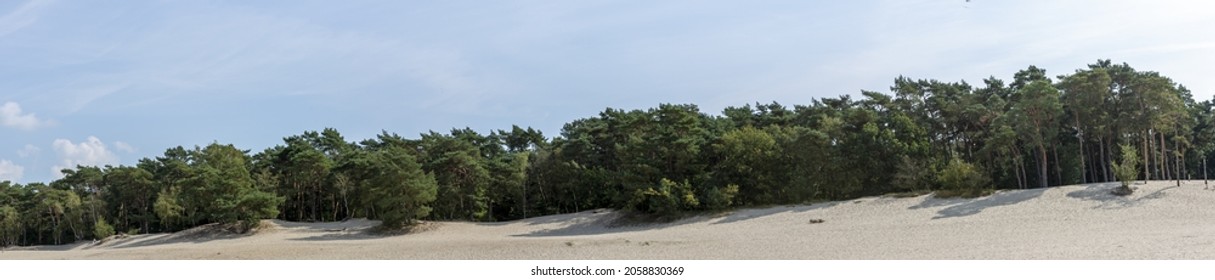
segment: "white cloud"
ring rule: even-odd
[[[89,136],[86,141],[75,144],[69,140],[63,139],[55,139],[52,146],[61,159],[60,163],[53,166],[52,171],[54,178],[62,178],[61,169],[74,168],[78,165],[89,166],[99,166],[118,163],[118,156],[111,151],[107,147],[101,140],[94,136]]]
[[[40,120],[32,113],[22,114],[23,111],[18,103],[12,102],[5,102],[0,108],[0,125],[8,127],[12,127],[26,130],[30,130],[51,124],[49,121]]]
[[[0,181],[15,181],[20,180],[23,176],[24,171],[24,167],[17,165],[12,162],[8,160],[0,160]]]
[[[39,154],[41,150],[41,149],[36,146],[29,144],[27,144],[21,149],[17,151],[18,156],[24,158]]]
[[[134,147],[127,143],[120,141],[115,141],[114,144],[115,149],[128,153],[132,153],[136,151]]]

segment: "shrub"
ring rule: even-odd
[[[704,206],[709,209],[725,209],[732,205],[734,199],[737,195],[739,191],[739,186],[734,184],[730,184],[724,187],[715,188],[708,190],[705,201]]]
[[[933,181],[934,170],[925,164],[914,160],[907,156],[903,156],[896,166],[896,172],[893,177],[892,184],[896,189],[903,191],[910,191],[912,192],[929,189]]]
[[[110,236],[114,235],[115,231],[113,227],[108,223],[106,221],[103,216],[95,222],[94,227],[94,234],[95,238],[100,239],[104,239]]]
[[[20,223],[18,210],[14,207],[8,205],[0,206],[0,248],[1,248],[13,245],[17,245],[17,241],[22,229]]]
[[[1134,191],[1130,187],[1130,183],[1136,179],[1138,174],[1136,167],[1139,163],[1138,151],[1134,147],[1127,145],[1121,145],[1121,152],[1122,162],[1111,162],[1116,178],[1121,182],[1121,186],[1112,191],[1116,195],[1124,196],[1130,194]]]
[[[662,215],[672,215],[680,212],[684,210],[690,210],[699,206],[699,201],[692,190],[692,187],[687,183],[676,183],[668,179],[662,179],[657,188],[648,188],[636,190],[627,205],[629,209],[644,213]]]
[[[942,189],[937,192],[938,197],[960,196],[963,197],[976,197],[989,194],[989,189],[990,179],[976,168],[975,166],[960,159],[954,158],[940,171],[937,177]]]

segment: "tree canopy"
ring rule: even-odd
[[[1135,179],[1182,179],[1205,173],[1209,154],[1215,147],[1215,102],[1194,102],[1188,89],[1159,73],[1101,60],[1070,73],[1053,77],[1034,65],[1015,73],[1011,82],[991,77],[978,84],[897,77],[887,93],[861,90],[860,95],[810,99],[808,103],[789,107],[777,102],[726,107],[720,115],[707,114],[693,104],[659,104],[656,108],[627,110],[608,108],[593,116],[570,121],[551,139],[538,130],[516,126],[483,134],[468,128],[424,133],[413,139],[385,131],[372,139],[349,141],[332,127],[282,138],[283,143],[254,153],[218,142],[202,147],[172,147],[158,157],[141,159],[135,166],[79,166],[63,170],[64,177],[45,184],[0,182],[0,245],[59,244],[123,233],[172,231],[209,223],[239,224],[249,229],[265,218],[315,222],[360,218],[380,219],[386,227],[408,226],[419,220],[499,221],[600,208],[613,208],[664,216],[679,212],[844,199],[897,192],[943,191],[961,193]]]

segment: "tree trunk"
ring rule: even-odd
[[[311,219],[314,221],[320,221],[318,212],[320,193],[320,183],[314,183],[312,199]]]
[[[524,182],[523,187],[523,193],[522,198],[523,204],[522,211],[523,219],[527,219],[527,210],[528,206],[527,201],[528,196],[527,189],[528,182]]]
[[[1156,156],[1157,151],[1155,147],[1155,133],[1150,131],[1146,134],[1147,140],[1146,145],[1144,148],[1148,149],[1148,153],[1144,154],[1148,157],[1145,159],[1145,163],[1152,163],[1147,166],[1150,166],[1149,170],[1156,179],[1162,178],[1159,171],[1159,163],[1156,159],[1157,155]]]
[[[1141,137],[1142,141],[1142,146],[1144,161],[1144,183],[1146,184],[1149,179],[1150,181],[1151,174],[1148,165],[1148,160],[1150,157],[1149,151],[1151,150],[1148,144],[1149,135],[1146,133]]]
[[[1099,142],[1099,155],[1101,159],[1101,166],[1103,173],[1103,178],[1102,182],[1107,182],[1112,181],[1110,174],[1109,147],[1108,142],[1109,140],[1102,136]]]
[[[1081,183],[1084,184],[1088,183],[1088,173],[1086,165],[1084,143],[1082,133],[1078,133],[1077,138],[1079,146],[1079,157],[1078,157],[1080,161],[1079,165],[1081,168]],[[1079,123],[1078,119],[1076,123]]]
[[[1012,155],[1011,169],[1014,173],[1014,177],[1016,180],[1018,189],[1024,189],[1024,183],[1023,183],[1019,167],[1020,166],[1020,162],[1016,153],[1015,146],[1011,146],[1006,148],[1006,152]]]
[[[1166,144],[1164,133],[1162,132],[1158,134],[1160,139],[1159,143],[1160,147],[1159,160],[1159,167],[1162,174],[1162,179],[1167,180],[1171,179],[1171,175],[1169,171],[1169,160],[1166,147],[1167,147],[1167,142]]]
[[[1174,174],[1177,181],[1177,186],[1180,186],[1180,181],[1183,176],[1182,171],[1183,173],[1183,159],[1184,151],[1181,150],[1180,141],[1175,141],[1175,147],[1174,164],[1174,168],[1175,172]]]
[[[1063,180],[1062,173],[1062,168],[1061,161],[1059,157],[1058,149],[1058,145],[1052,145],[1052,152],[1056,163],[1054,167],[1056,175],[1056,185],[1063,185],[1065,184]]]
[[[1175,143],[1175,165],[1177,172],[1177,177],[1188,180],[1191,179],[1188,173],[1185,158],[1186,152],[1185,147],[1180,146],[1180,140]]]
[[[1100,141],[1099,139],[1096,146],[1089,147],[1089,149],[1096,148],[1099,150],[1095,152],[1090,151],[1088,160],[1090,161],[1089,166],[1091,166],[1090,171],[1091,175],[1090,178],[1090,182],[1105,182],[1105,179],[1103,171],[1104,170],[1101,166],[1102,162],[1102,152]]]
[[[1003,157],[1007,157],[1011,156],[1012,157],[1011,161],[1011,165],[1008,167],[1012,169],[1013,173],[1014,180],[1015,178],[1017,182],[1016,188],[1023,189],[1023,185],[1018,167],[1020,163],[1015,153],[1015,147],[1011,145],[1005,149],[1006,154],[1000,155]]]
[[[303,208],[302,206],[303,198],[302,196],[303,192],[300,188],[298,182],[292,182],[293,188],[296,192],[295,196],[296,198],[293,204],[296,209],[297,216],[293,219],[299,220],[303,220]]]
[[[1044,188],[1048,186],[1047,173],[1047,152],[1044,143],[1039,142],[1039,152],[1040,158],[1038,171],[1039,175],[1039,187]]]
[[[1020,181],[1022,182],[1021,189],[1028,189],[1028,180],[1027,173],[1025,169],[1025,160],[1023,156],[1022,157],[1018,148],[1018,166],[1020,173]]]
[[[349,202],[349,195],[347,194],[348,195],[343,195],[343,208],[345,211],[346,218],[352,218],[353,216],[350,209]]]
[[[62,235],[60,229],[60,218],[56,214],[52,207],[48,207],[48,212],[52,213],[52,221],[54,232],[54,236],[53,234],[54,240],[56,245],[60,245],[60,236]]]

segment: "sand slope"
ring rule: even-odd
[[[209,234],[198,230],[166,234],[141,235],[92,244],[12,248],[0,253],[0,259],[1215,259],[1215,190],[1205,190],[1202,181],[1189,181],[1176,188],[1173,182],[1158,181],[1135,185],[1137,192],[1126,198],[1108,194],[1114,183],[999,192],[979,199],[938,199],[925,196],[910,198],[873,197],[840,202],[741,210],[721,214],[701,216],[664,224],[621,227],[608,226],[617,214],[611,211],[599,210],[497,223],[433,222],[426,231],[397,236],[379,236],[362,233],[377,222],[364,220],[329,223],[296,223],[273,220],[272,225],[254,235]],[[824,223],[809,223],[809,219],[823,219]]]

